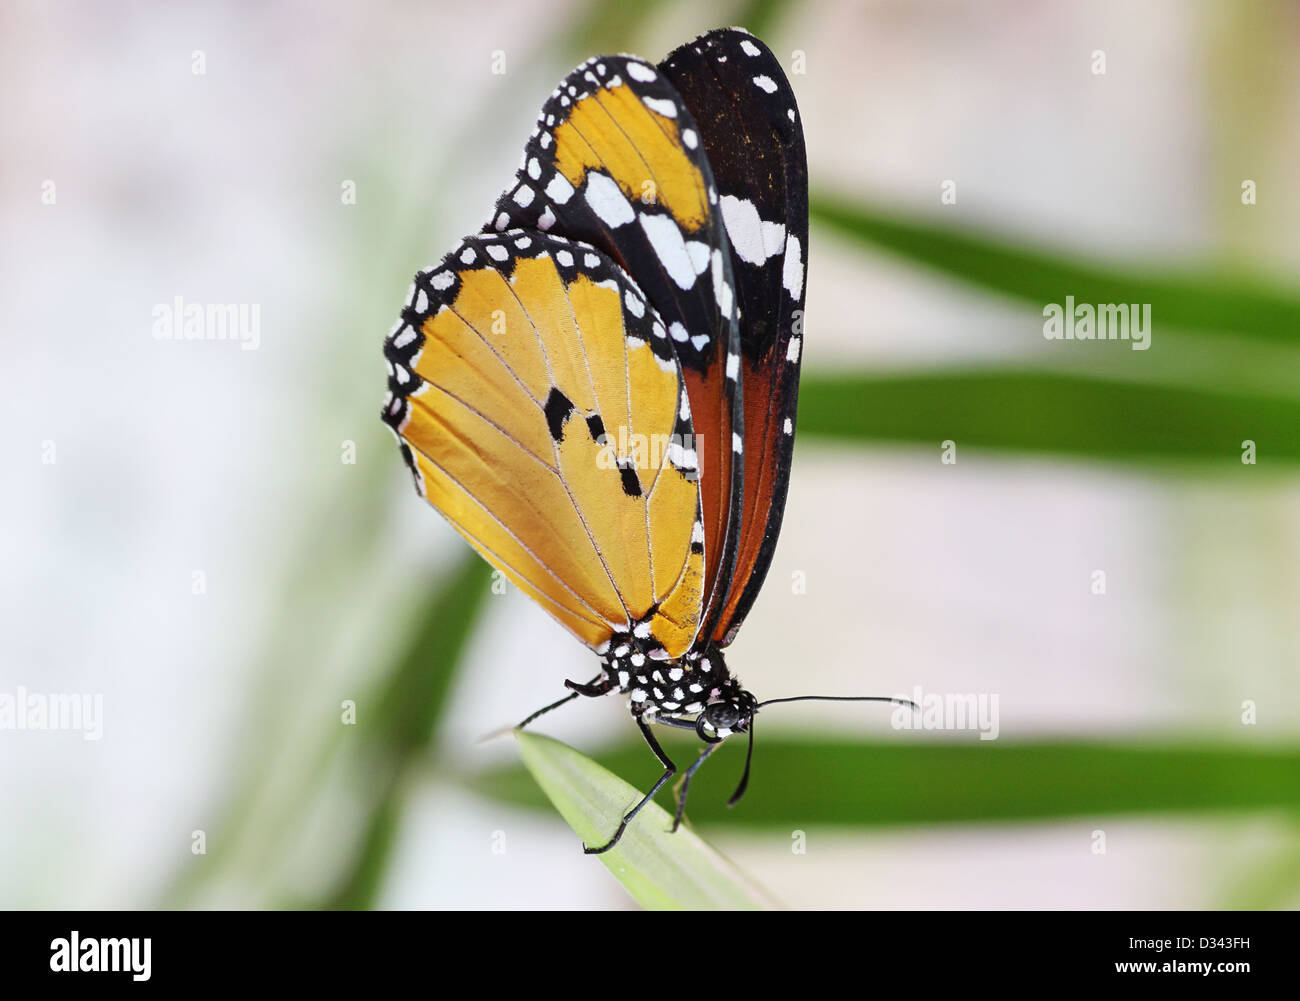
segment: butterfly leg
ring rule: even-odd
[[[574,695],[582,695],[588,697],[598,697],[607,694],[613,686],[611,680],[603,674],[583,685],[569,680],[565,680],[565,686],[573,691]]]
[[[584,846],[584,853],[589,854],[598,854],[606,852],[617,844],[628,825],[642,809],[677,772],[677,767],[667,756],[644,720],[638,717],[636,721],[648,745],[665,769],[663,773],[650,790],[623,818],[613,836],[605,845],[595,848]]]
[[[677,795],[677,804],[671,832],[676,832],[682,821],[685,809],[690,782],[693,775],[710,755],[721,746],[721,742],[707,745],[701,752],[696,760],[685,773]]]
[[[565,680],[565,685],[572,690],[568,695],[534,712],[517,725],[517,729],[525,728],[539,717],[575,699],[580,695],[584,695],[592,697],[606,694],[610,688],[608,680],[601,675],[584,685]]]

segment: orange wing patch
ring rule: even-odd
[[[586,184],[588,171],[599,170],[611,177],[629,201],[662,202],[680,226],[691,232],[698,231],[710,216],[703,174],[686,153],[675,120],[661,113],[672,106],[666,105],[655,112],[625,83],[598,89],[574,103],[567,119],[555,129],[555,166],[575,189]]]

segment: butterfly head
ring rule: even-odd
[[[716,696],[707,703],[696,719],[696,732],[707,743],[717,743],[734,733],[742,733],[749,730],[758,707],[757,699],[749,692],[745,690],[733,679],[729,679]]]

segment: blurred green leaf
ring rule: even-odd
[[[405,798],[397,774],[390,776],[371,807],[359,843],[333,889],[321,899],[302,905],[308,908],[359,910],[372,908],[380,893],[400,828]]]
[[[1024,300],[1039,308],[1072,294],[1079,303],[1151,303],[1153,323],[1195,332],[1232,333],[1268,341],[1300,343],[1300,297],[1293,288],[1280,287],[1252,277],[1231,277],[1219,270],[1176,274],[1142,273],[1108,264],[1089,262],[1051,250],[1032,247],[953,226],[894,214],[870,205],[825,195],[812,199],[811,219],[854,241],[881,248],[965,282]]]
[[[782,17],[793,4],[786,0],[746,0],[728,23],[744,28],[773,48],[772,36]],[[723,27],[720,22],[712,27]]]
[[[491,567],[475,553],[470,550],[461,555],[455,567],[439,578],[422,610],[414,616],[406,645],[384,680],[375,709],[364,729],[366,737],[383,746],[395,761],[403,761],[426,750],[452,690],[463,651],[476,623],[485,597],[490,593]]]
[[[686,827],[670,835],[671,816],[653,802],[644,808],[615,847],[597,857],[641,906],[651,909],[765,909],[773,905],[737,868]],[[515,730],[524,764],[544,793],[585,844],[602,844],[609,838],[624,814],[643,796],[641,792],[570,747],[551,738]]]
[[[745,798],[734,810],[724,807],[742,767],[744,748],[732,742],[713,756],[692,782],[689,811],[696,823],[785,830],[816,824],[867,827],[892,825],[1047,820],[1103,816],[1300,809],[1300,747],[1254,749],[1238,745],[970,741],[910,739],[887,743],[809,740],[769,736],[757,742],[752,780]],[[545,801],[521,767],[508,767],[478,775],[471,784],[481,795],[522,806],[544,807]],[[601,765],[640,784],[651,779],[655,764],[643,745],[627,745],[596,756]],[[664,743],[673,760],[693,758],[688,742],[674,748]]]
[[[1300,826],[1296,822],[1298,818],[1293,813],[1287,831],[1289,842],[1272,851],[1256,849],[1248,853],[1247,859],[1235,866],[1214,869],[1214,879],[1221,886],[1217,894],[1224,909],[1275,910],[1294,909],[1296,900],[1300,900]],[[1215,852],[1222,851],[1225,845],[1216,845]]]
[[[584,59],[598,54],[630,51],[639,32],[657,15],[664,5],[664,0],[639,0],[635,3],[628,3],[623,0],[593,0],[579,16],[570,34],[568,42],[570,49]]]
[[[408,641],[386,676],[371,713],[362,712],[358,730],[375,760],[368,763],[376,791],[362,839],[338,884],[320,906],[339,909],[362,909],[372,907],[379,893],[404,810],[406,779],[410,771],[424,761],[456,677],[464,649],[475,626],[490,584],[490,567],[476,553],[464,553],[457,567],[432,588],[427,602],[414,619]]]
[[[799,435],[859,441],[905,441],[937,445],[948,438],[962,445],[1096,458],[1200,460],[1222,465],[1224,471],[1241,469],[1242,440],[1257,442],[1259,463],[1300,460],[1300,400],[1259,394],[1143,383],[1043,371],[998,369],[957,369],[918,373],[830,375],[810,372],[803,376],[799,406]]]

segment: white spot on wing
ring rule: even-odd
[[[677,468],[683,470],[696,470],[698,463],[698,457],[694,449],[686,449],[679,442],[671,441],[668,447],[668,456],[671,463]]]
[[[657,256],[668,274],[678,286],[684,290],[692,288],[696,278],[696,272],[681,232],[676,223],[670,216],[651,215],[643,213],[640,217],[640,224]]]
[[[642,98],[643,102],[649,109],[666,118],[676,118],[677,113],[675,104],[671,100],[665,99],[653,98],[648,96]]]
[[[634,220],[636,214],[615,181],[607,175],[593,172],[588,175],[585,196],[588,203],[599,218],[612,228],[617,228]]]
[[[574,192],[572,185],[562,174],[557,173],[548,183],[545,190],[546,195],[557,204],[566,204]]]
[[[724,194],[721,199],[721,209],[729,238],[739,257],[750,264],[761,265],[781,251],[785,238],[785,227],[783,223],[762,221],[756,208],[751,201]]]
[[[799,239],[793,235],[787,236],[783,273],[783,283],[792,298],[797,301],[802,293],[804,276],[803,265],[801,255],[802,251]]]
[[[704,241],[693,240],[687,241],[686,246],[696,274],[702,274],[709,264],[710,258],[710,246]]]
[[[730,318],[733,304],[733,294],[730,284],[726,279],[724,271],[724,264],[721,251],[714,249],[712,256],[712,277],[716,301],[723,316]]]

